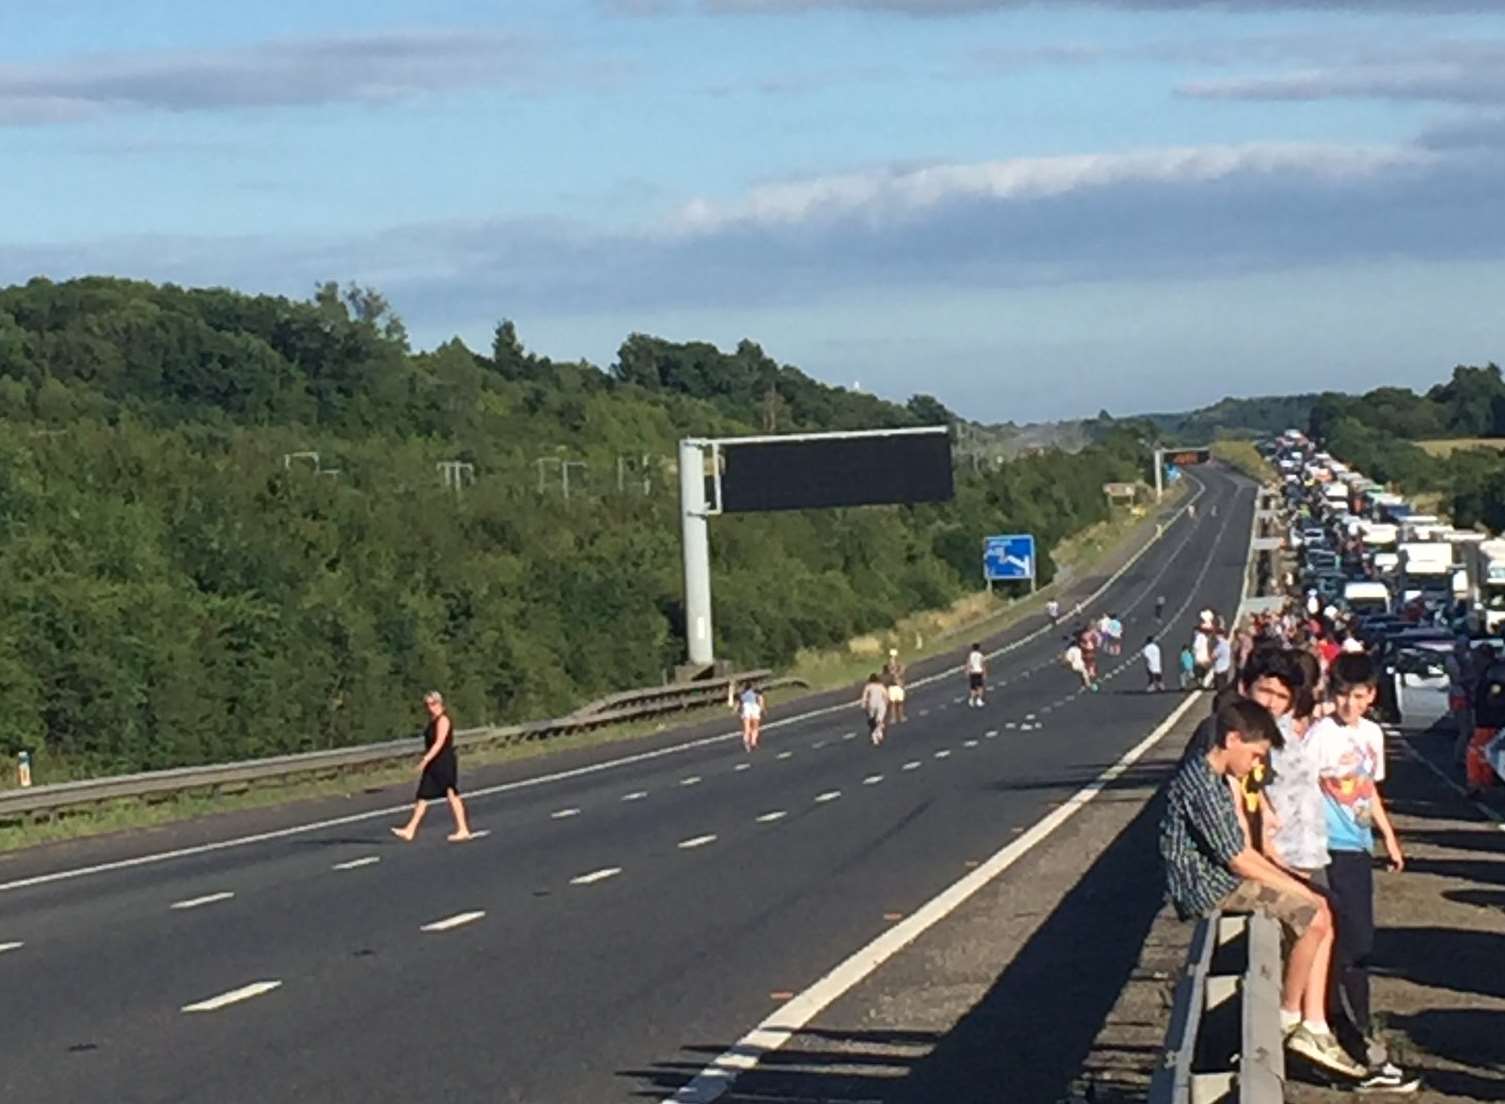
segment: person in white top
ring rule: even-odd
[[[986,683],[987,669],[986,658],[978,643],[974,643],[967,657],[965,665],[968,681],[968,707],[981,709],[984,705],[984,691]]]
[[[760,732],[761,720],[766,708],[766,700],[761,692],[748,682],[738,698],[738,711],[741,719],[744,750],[749,752],[757,748]]]
[[[890,701],[888,691],[879,675],[875,672],[869,678],[865,686],[859,703],[867,718],[871,741],[874,746],[881,744],[885,734],[885,721],[888,713]]]
[[[1148,681],[1147,689],[1151,692],[1163,691],[1165,689],[1163,677],[1162,656],[1160,647],[1153,636],[1149,636],[1141,652],[1145,662]]]

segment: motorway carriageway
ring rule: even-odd
[[[590,753],[607,769],[561,772],[545,759],[528,765],[535,780],[468,798],[476,842],[448,845],[448,808],[435,804],[415,845],[389,836],[397,814],[342,818],[344,823],[138,865],[112,864],[74,877],[88,846],[50,848],[42,879],[0,874],[1,1100],[30,1102],[497,1101],[553,1104],[666,1099],[797,993],[1016,838],[1141,741],[1180,704],[1181,694],[1146,695],[1138,647],[1153,628],[1154,595],[1168,596],[1165,666],[1174,681],[1177,651],[1203,606],[1232,615],[1239,601],[1252,521],[1254,484],[1218,469],[1204,469],[1196,519],[1182,517],[1089,608],[1115,611],[1126,624],[1124,657],[1104,660],[1102,692],[1088,694],[1059,662],[1060,634],[1017,627],[998,641],[1016,645],[993,659],[987,708],[966,708],[964,676],[952,672],[909,690],[910,720],[874,749],[855,706],[795,720],[799,705],[786,706],[750,757],[733,735],[676,753],[639,757],[606,746]]]

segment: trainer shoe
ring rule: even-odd
[[[1330,1033],[1315,1034],[1305,1024],[1300,1024],[1287,1036],[1286,1045],[1290,1050],[1326,1069],[1357,1081],[1365,1077],[1368,1071],[1349,1056]]]
[[[1366,1093],[1408,1094],[1418,1091],[1423,1081],[1419,1076],[1409,1075],[1393,1063],[1388,1061],[1371,1067],[1355,1087],[1356,1091]]]

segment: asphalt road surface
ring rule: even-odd
[[[143,836],[57,848],[0,869],[0,1100],[86,1102],[443,1100],[558,1103],[665,1099],[777,1007],[1035,823],[1166,719],[1181,695],[1147,695],[1137,646],[1153,628],[1154,595],[1167,595],[1166,665],[1174,683],[1175,654],[1202,606],[1234,613],[1250,536],[1254,484],[1208,468],[1195,519],[1182,518],[1091,607],[1118,613],[1126,625],[1125,657],[1105,660],[1103,690],[1085,694],[1058,660],[1060,638],[1047,631],[993,659],[987,708],[968,709],[960,672],[910,689],[910,720],[874,749],[855,705],[792,721],[790,706],[751,756],[734,736],[588,771],[560,771],[555,761],[529,764],[529,781],[469,800],[473,827],[489,834],[466,845],[447,844],[448,810],[436,804],[416,844],[400,844],[386,830],[399,819],[381,815],[131,866],[121,863],[163,846]],[[624,756],[608,747],[589,753],[597,766]],[[1042,1028],[1070,1009],[1041,1008]],[[1039,623],[1001,637],[1016,642]]]

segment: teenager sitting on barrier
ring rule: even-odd
[[[1159,844],[1166,871],[1169,897],[1181,919],[1209,916],[1219,911],[1261,912],[1280,922],[1294,937],[1282,987],[1281,1006],[1286,1018],[1296,1013],[1301,1018],[1285,1040],[1291,1050],[1332,1071],[1357,1080],[1366,1072],[1341,1049],[1326,1023],[1327,980],[1333,946],[1333,918],[1325,898],[1305,882],[1281,869],[1249,844],[1227,779],[1242,779],[1284,739],[1270,710],[1252,700],[1237,700],[1223,707],[1214,718],[1213,743],[1205,752],[1192,751],[1184,759],[1166,789],[1166,808],[1160,827]]]

